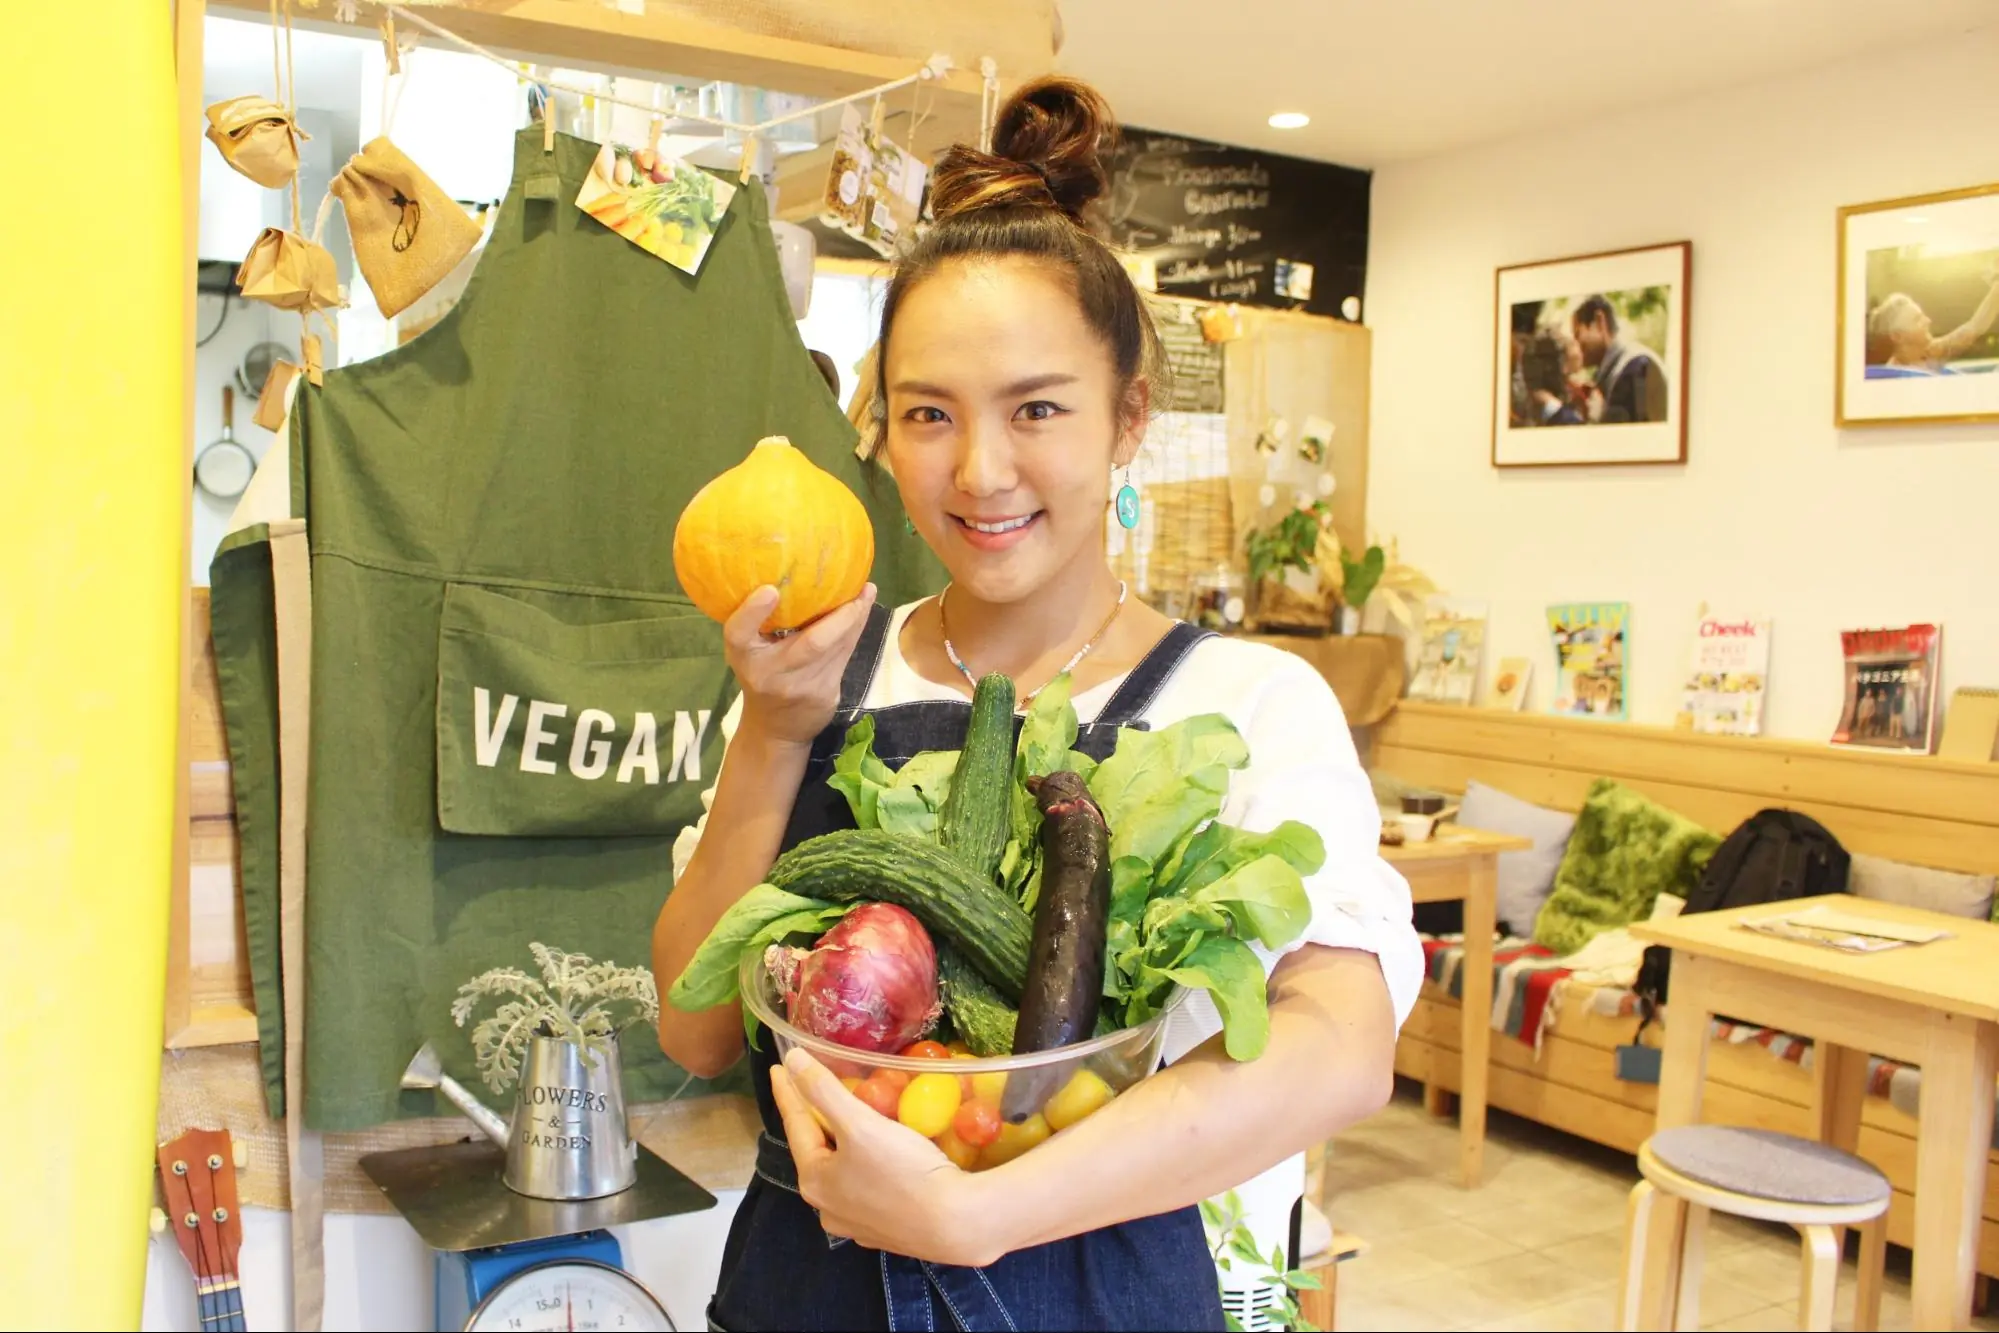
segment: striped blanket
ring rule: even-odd
[[[1505,938],[1495,943],[1491,1027],[1539,1050],[1541,1037],[1554,1012],[1551,1003],[1557,987],[1571,974],[1561,959],[1544,947],[1523,939]],[[1428,979],[1452,997],[1462,1002],[1464,949],[1461,934],[1423,938]]]

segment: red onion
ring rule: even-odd
[[[859,1050],[894,1053],[917,1040],[936,1022],[939,1011],[935,950],[926,929],[911,913],[893,904],[867,903],[856,907],[809,951],[773,949],[770,963],[787,998],[787,1018],[801,1031]]]

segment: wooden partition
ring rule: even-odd
[[[1708,737],[1656,727],[1405,702],[1372,732],[1370,767],[1395,779],[1456,794],[1473,779],[1537,804],[1574,811],[1597,777],[1611,777],[1723,835],[1766,806],[1797,809],[1821,821],[1848,850],[1926,866],[1978,873],[1999,872],[1999,763],[1971,764],[1758,738]],[[1656,1086],[1619,1081],[1614,1074],[1614,1047],[1633,1040],[1637,1020],[1602,1016],[1580,1003],[1563,1002],[1539,1050],[1507,1037],[1493,1041],[1487,1093],[1491,1105],[1596,1142],[1632,1152],[1652,1131]],[[1710,1049],[1704,1107],[1709,1120],[1803,1134],[1811,1132],[1812,1074],[1751,1045],[1716,1044]],[[1890,1239],[1907,1246],[1912,1237],[1916,1121],[1882,1097],[1867,1097],[1858,1150],[1888,1175],[1896,1190],[1890,1213]],[[1459,1006],[1428,984],[1397,1045],[1397,1073],[1454,1091],[1458,1081]],[[1978,1269],[1999,1276],[1999,1153],[1991,1155]],[[1657,1024],[1645,1039],[1656,1045]]]
[[[1472,778],[1538,804],[1575,811],[1595,777],[1612,777],[1724,835],[1758,809],[1780,805],[1809,814],[1830,829],[1849,850],[1939,868],[1979,873],[1999,872],[1999,763],[1973,764],[1760,738],[1701,736],[1658,727],[1405,702],[1375,731],[1373,766],[1400,779],[1458,793]]]

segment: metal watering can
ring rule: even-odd
[[[511,1122],[504,1120],[463,1086],[443,1073],[437,1053],[428,1042],[418,1051],[401,1079],[403,1089],[437,1089],[507,1153],[503,1182],[517,1194],[549,1200],[583,1200],[617,1194],[633,1186],[637,1178],[637,1145],[630,1138],[623,1099],[619,1045],[615,1036],[587,1051],[571,1040],[536,1035],[530,1039],[522,1065]]]

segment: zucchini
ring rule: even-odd
[[[1096,1032],[1102,1004],[1110,892],[1108,828],[1081,775],[1063,769],[1031,782],[1043,819],[1041,831],[1043,878],[1035,913],[1028,973],[1011,1053],[1043,1052],[1087,1040]],[[1001,1105],[1002,1119],[1018,1125],[1040,1109],[1071,1069],[1062,1064],[1017,1071],[1009,1078]]]
[[[831,902],[882,901],[904,907],[961,953],[1009,1003],[1019,996],[1026,981],[1033,925],[1030,916],[993,881],[972,871],[957,855],[923,838],[881,830],[840,830],[802,842],[779,857],[766,876],[767,884],[801,896]]]
[[[968,961],[948,943],[939,942],[936,949],[939,985],[942,1001],[961,1039],[975,1055],[983,1057],[1004,1056],[1010,1052],[1019,1015]]]
[[[995,881],[1009,839],[1014,751],[1013,719],[1016,690],[1010,677],[994,672],[977,681],[967,733],[945,802],[939,812],[939,840],[982,876]]]

